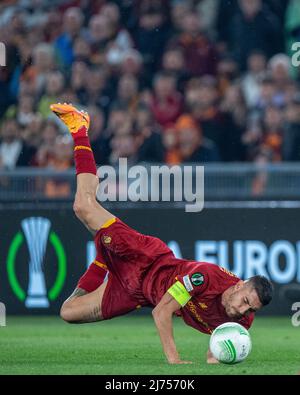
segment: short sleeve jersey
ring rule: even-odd
[[[209,334],[219,325],[231,321],[238,322],[248,330],[254,320],[254,312],[239,319],[231,319],[226,313],[226,311],[222,304],[222,295],[224,291],[230,287],[235,285],[240,279],[227,270],[214,264],[202,262],[194,262],[188,261],[178,267],[178,270],[174,280],[180,282],[190,294],[191,298],[180,311],[177,315],[181,315],[184,321],[189,325],[202,332]]]

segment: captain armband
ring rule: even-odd
[[[191,296],[186,289],[183,284],[179,281],[175,282],[167,291],[182,307],[191,299]]]

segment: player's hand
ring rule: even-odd
[[[191,364],[194,362],[190,361],[185,361],[178,359],[174,359],[176,360],[170,360],[168,361],[170,365],[171,364]]]
[[[208,350],[207,355],[207,364],[218,364],[219,362],[213,355],[210,350]]]
[[[212,357],[208,358],[207,359],[207,364],[219,364],[219,362],[216,358]]]

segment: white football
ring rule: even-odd
[[[213,332],[211,336],[209,346],[212,353],[215,358],[220,362],[228,364],[232,364],[236,363],[241,362],[247,358],[251,351],[252,345],[251,338],[249,332],[241,325],[237,323],[233,322],[227,322],[217,327]]]

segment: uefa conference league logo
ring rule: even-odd
[[[8,254],[7,263],[7,269],[9,282],[14,293],[19,300],[25,303],[26,308],[48,308],[50,304],[49,301],[55,300],[61,291],[65,281],[66,273],[66,258],[63,246],[55,232],[50,231],[51,223],[47,218],[39,217],[30,217],[21,221],[21,227],[23,231],[29,252],[28,271],[28,285],[26,293],[21,286],[16,275],[17,268],[16,263],[18,251],[24,242],[24,237],[21,231],[17,233],[11,243]],[[47,292],[45,279],[44,264],[45,257],[48,240],[55,250],[58,265],[58,269],[56,279],[51,289]]]
[[[45,279],[43,269],[43,261],[50,228],[50,220],[43,218],[30,218],[22,221],[21,225],[26,238],[29,249],[30,259],[28,266],[29,266],[29,282],[27,296],[25,302],[25,307],[35,307],[40,308],[49,307],[49,302],[46,295]]]

